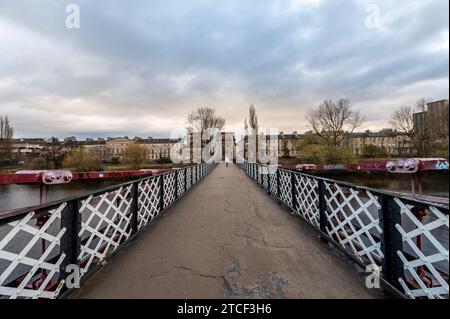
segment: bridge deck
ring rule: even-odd
[[[103,268],[70,297],[77,298],[286,298],[375,298],[380,296],[365,288],[363,280],[348,261],[336,253],[318,239],[318,234],[301,220],[279,205],[254,183],[234,164],[227,168],[222,163],[208,177],[152,224]]]

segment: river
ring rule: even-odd
[[[35,205],[38,205],[40,200],[40,185],[19,185],[13,184],[11,185],[0,185],[0,212],[13,209]],[[109,186],[127,181],[123,179],[111,179],[109,180],[75,181],[68,184],[57,185],[48,187],[48,202],[84,194],[93,191]]]
[[[380,173],[362,174],[335,173],[337,174],[327,174],[326,177],[378,189],[407,193],[411,193],[411,181],[409,175],[396,174],[398,175]],[[7,210],[30,206],[39,204],[39,185],[0,185],[0,212]],[[112,185],[126,181],[123,179],[111,179],[112,180],[77,181],[61,185],[49,187],[48,196],[49,201],[57,200],[72,196],[78,195]],[[429,195],[447,197],[449,196],[449,173],[428,173],[424,179],[424,194]]]

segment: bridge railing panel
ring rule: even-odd
[[[407,298],[449,298],[449,209],[445,207],[413,198],[400,196],[395,193],[373,189],[356,185],[260,164],[244,162],[241,166],[245,172],[271,195],[294,211],[321,233],[323,239],[332,243],[362,267],[379,275],[386,289]]]
[[[448,297],[449,293],[449,278],[448,274],[449,260],[448,238],[449,228],[448,210],[446,214],[443,209],[432,205],[413,203],[406,201],[396,197],[394,201],[401,213],[401,223],[396,224],[395,227],[400,234],[403,245],[403,249],[398,251],[398,255],[403,265],[405,273],[398,279],[406,295],[411,298],[426,297],[430,298],[441,297]],[[446,241],[442,241],[442,238],[447,236]]]
[[[197,182],[214,168],[215,164],[199,164],[113,186],[87,194],[47,204],[17,210],[0,215],[0,299],[9,298],[57,298],[76,286],[68,284],[77,278],[83,283],[93,273],[100,268],[104,261],[122,248],[126,242],[135,236],[164,210],[168,208]]]
[[[327,234],[346,250],[350,252],[360,261],[365,265],[376,265],[380,266],[383,255],[381,251],[381,236],[382,232],[379,216],[381,208],[377,195],[372,194],[372,192],[350,187],[345,187],[335,183],[325,182],[325,190],[326,216],[327,224],[325,227]]]
[[[157,176],[138,182],[138,230],[145,226],[157,215],[159,211],[160,199],[160,182],[161,176]]]
[[[319,201],[319,196],[318,181],[315,179],[300,175],[296,174],[292,174],[294,177],[294,202],[293,206],[294,210],[316,228],[320,228]]]
[[[112,191],[105,192],[100,195],[94,196],[92,195],[85,199],[81,200],[81,205],[79,209],[81,216],[81,229],[78,235],[80,238],[81,244],[80,253],[78,258],[80,266],[80,275],[83,276],[88,272],[92,264],[96,264],[102,261],[113,252],[119,248],[121,244],[131,236],[131,205],[133,200],[131,195],[132,185],[127,185]]]
[[[44,209],[34,209],[23,213],[18,216],[4,219],[0,226],[0,298],[20,299],[25,298],[53,298],[58,294],[60,279],[60,267],[66,256],[61,251],[61,241],[67,229],[61,226],[61,216],[67,205],[66,201]]]

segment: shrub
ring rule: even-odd
[[[80,148],[79,148],[72,151],[66,158],[63,163],[64,167],[78,171],[96,171],[101,170],[101,162],[99,158],[94,154],[87,152]]]
[[[365,145],[363,148],[362,153],[362,157],[371,158],[381,158],[386,157],[389,155],[384,147],[379,147],[375,145]]]
[[[145,146],[138,144],[129,144],[125,150],[124,151],[123,157],[124,163],[128,165],[133,169],[138,169],[147,161],[148,157],[148,150]]]

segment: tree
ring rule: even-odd
[[[415,126],[414,119],[414,108],[410,106],[404,105],[395,110],[392,115],[390,123],[394,128],[408,136],[412,143],[415,151],[419,156],[426,156],[429,152],[429,143],[430,137],[428,125],[428,121],[424,120],[423,123],[424,127],[420,128]],[[419,111],[423,111],[426,106],[426,101],[423,97],[415,104]]]
[[[289,158],[290,156],[289,142],[288,139],[284,138],[282,140],[282,157],[285,158]]]
[[[298,149],[300,152],[303,163],[314,164],[333,164],[350,163],[354,162],[354,156],[352,150],[347,148],[334,146],[335,145],[328,145],[323,138],[318,135],[314,133],[310,132],[306,133],[301,141]]]
[[[47,164],[46,166],[51,169],[55,169],[60,168],[63,162],[65,155],[66,155],[65,150],[63,145],[59,140],[59,139],[55,137],[51,137],[47,142],[44,148],[42,149],[41,154],[45,159]]]
[[[428,98],[423,97],[416,101],[416,109],[421,112],[425,112],[427,109]]]
[[[310,112],[307,116],[307,120],[315,132],[327,145],[331,146],[340,147],[346,136],[352,133],[363,124],[364,119],[359,112],[351,109],[350,102],[348,99],[339,99],[338,101],[326,100],[321,103],[317,109]]]
[[[388,153],[384,147],[379,147],[375,145],[367,144],[369,145],[364,145],[362,152],[362,157],[371,158],[384,158],[388,156]]]
[[[258,119],[255,106],[253,104],[249,106],[248,125],[249,129],[250,127],[250,132],[248,132],[248,136],[252,139],[250,144],[254,143],[255,149],[255,154],[258,155],[258,148],[259,150],[258,144],[258,140],[259,140],[258,136],[258,132],[259,128]],[[253,158],[258,162],[258,158],[253,156]],[[245,125],[247,125],[247,119],[246,117]]]
[[[3,117],[4,116],[0,116],[0,163],[5,162],[12,159],[12,155],[13,133],[14,131],[10,124],[9,120],[7,116]]]
[[[138,169],[147,161],[149,152],[148,153],[148,149],[144,146],[139,144],[133,143],[127,146],[124,151],[123,156],[123,161],[132,168],[134,169]]]
[[[215,109],[207,107],[201,107],[191,112],[188,116],[188,122],[190,126],[187,130],[191,133],[195,133],[200,134],[201,140],[200,147],[201,155],[205,145],[212,142],[216,136],[222,129],[225,125],[225,119],[217,115]]]
[[[77,148],[72,150],[70,154],[66,157],[63,163],[64,167],[72,169],[79,171],[99,171],[101,168],[101,161],[96,155],[86,151],[81,148]]]
[[[439,140],[432,144],[431,149],[431,156],[436,157],[449,159],[449,138],[448,136],[444,138]]]

